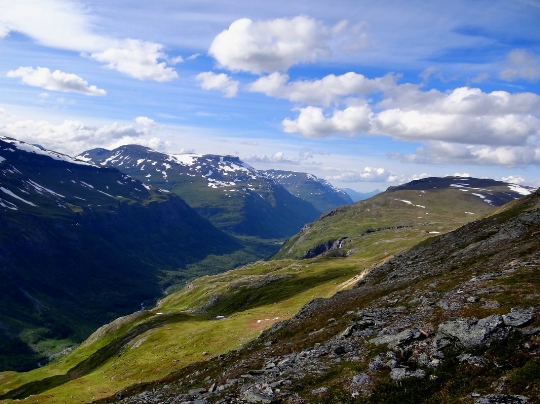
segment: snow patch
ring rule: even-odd
[[[520,194],[524,196],[529,195],[533,192],[532,191],[521,186],[517,184],[509,184],[509,188],[510,190]],[[1,159],[0,161],[1,163]]]
[[[75,164],[83,165],[88,166],[98,167],[96,164],[82,160],[84,159],[75,158],[56,152],[44,149],[15,139],[4,136],[0,136],[0,140],[10,144],[17,149],[30,153],[46,156],[55,160],[63,161]],[[5,149],[8,150],[13,151],[15,150],[9,149]]]
[[[9,190],[5,188],[0,186],[0,190],[5,193],[29,205],[34,207],[38,207],[38,206],[20,197]]]
[[[57,193],[45,187],[44,187],[37,183],[31,180],[28,180],[27,183],[33,187],[38,193],[42,193],[45,192],[57,197],[65,198],[65,196]]]
[[[95,188],[91,185],[83,181],[80,181],[80,182],[83,186],[93,189]]]

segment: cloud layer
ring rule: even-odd
[[[147,128],[140,129],[130,125],[120,124],[116,122],[109,125],[99,127],[89,126],[79,121],[67,120],[58,125],[45,121],[25,120],[27,121],[20,121],[0,127],[0,134],[16,138],[24,141],[46,145],[47,148],[54,150],[61,150],[66,153],[71,155],[75,155],[87,149],[94,147],[115,147],[118,145],[132,143],[145,144],[151,141],[154,145],[160,143],[151,139],[142,139],[142,136],[148,136],[150,133]]]
[[[31,67],[21,67],[16,70],[9,71],[6,77],[13,78],[21,78],[22,82],[29,85],[42,88],[53,91],[70,92],[74,92],[94,96],[101,96],[106,95],[106,91],[102,89],[98,89],[95,85],[88,85],[87,81],[74,74],[65,73],[58,70],[51,72],[48,68],[38,67],[35,69]]]
[[[133,39],[120,39],[94,33],[95,28],[93,19],[80,3],[67,0],[19,0],[0,2],[0,39],[5,37],[11,32],[17,32],[25,35],[33,39],[38,43],[48,47],[78,52],[95,60],[104,63],[106,67],[141,80],[169,81],[177,77],[176,71],[167,64],[173,65],[182,61],[182,57],[170,58],[163,52],[164,46],[158,43]]]

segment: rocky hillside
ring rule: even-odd
[[[292,194],[310,203],[322,213],[330,210],[338,206],[354,203],[349,195],[344,191],[335,187],[325,180],[318,178],[311,174],[298,172],[278,170],[267,170],[262,172],[267,176],[283,186]]]
[[[497,207],[533,192],[532,188],[486,179],[455,177],[428,178],[411,182],[397,187],[391,187],[386,191],[366,200],[351,205],[339,207],[322,216],[314,222],[307,225],[299,233],[288,240],[274,257],[278,259],[287,258],[304,259],[330,253],[336,255],[348,255],[358,252],[358,244],[363,237],[374,232],[385,232],[398,234],[403,231],[422,232],[435,235],[450,231],[468,222],[477,220],[494,211]]]
[[[144,301],[153,300],[161,295],[168,272],[173,273],[209,256],[231,253],[243,248],[236,240],[220,231],[198,215],[182,200],[174,194],[154,189],[115,169],[102,167],[5,137],[0,138],[0,368],[25,370],[36,366],[46,355],[83,340],[98,326],[139,308]]]
[[[485,219],[473,222],[445,235],[437,236],[360,274],[354,289],[341,292],[328,299],[315,299],[289,320],[277,323],[253,342],[236,351],[194,364],[170,375],[161,381],[130,387],[101,402],[142,403],[154,402],[261,403],[534,403],[540,402],[540,304],[538,299],[540,262],[540,190],[504,207]]]
[[[291,194],[282,186],[237,158],[230,156],[185,154],[175,155],[161,153],[145,147],[136,145],[127,145],[114,150],[96,149],[86,151],[77,157],[104,166],[116,167],[125,173],[155,187],[173,192],[181,197],[201,215],[211,221],[216,227],[235,235],[254,236],[266,239],[287,237],[296,233],[306,223],[310,222],[320,215],[320,211],[308,202]]]

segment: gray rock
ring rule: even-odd
[[[384,367],[385,363],[382,355],[379,355],[374,358],[372,358],[368,366],[369,370],[371,371],[375,371],[383,367]]]
[[[328,391],[328,388],[326,387],[321,387],[316,389],[315,389],[311,391],[311,394],[319,394],[324,393]]]
[[[529,400],[527,397],[518,395],[512,396],[514,395],[489,395],[478,398],[475,402],[475,404],[526,404]]]
[[[244,392],[243,396],[243,400],[248,403],[259,404],[270,404],[274,402],[274,401],[273,397],[263,394],[252,390],[248,390]]]
[[[365,373],[361,373],[356,375],[352,377],[352,383],[356,385],[362,385],[366,384],[370,381],[370,377]]]
[[[444,340],[448,340],[453,341],[457,340],[466,348],[471,348],[489,344],[492,340],[505,338],[508,334],[509,329],[503,328],[504,324],[502,317],[498,315],[493,315],[480,320],[477,320],[473,318],[448,321],[440,324],[437,334],[434,339],[434,343],[435,347],[445,346]]]
[[[531,309],[526,309],[512,308],[510,313],[502,316],[505,325],[510,326],[516,327],[520,327],[525,325],[532,320],[534,313],[534,309],[530,308]]]
[[[391,379],[397,381],[407,378],[413,377],[420,378],[424,378],[425,376],[425,371],[420,369],[419,369],[415,371],[411,371],[404,368],[395,368],[391,370],[390,375]]]
[[[189,390],[188,394],[195,397],[196,396],[206,393],[208,391],[204,388],[199,388],[195,389]]]
[[[405,344],[410,341],[421,336],[421,333],[417,330],[408,329],[394,335],[384,335],[374,338],[370,342],[377,345],[388,344],[389,347],[393,347]]]

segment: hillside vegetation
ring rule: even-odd
[[[26,373],[2,372],[0,396],[5,400],[26,398],[26,402],[54,403],[75,400],[80,402],[114,395],[119,390],[135,384],[140,386],[126,389],[125,395],[174,383],[176,393],[187,394],[189,389],[200,386],[208,387],[207,375],[218,384],[226,384],[226,378],[235,379],[252,369],[258,369],[271,358],[307,349],[316,342],[321,343],[346,327],[351,312],[372,304],[390,308],[421,296],[427,284],[435,282],[439,285],[437,298],[444,300],[442,294],[453,288],[461,278],[453,278],[460,271],[448,270],[457,264],[444,264],[447,251],[437,266],[423,265],[420,278],[402,275],[398,269],[387,270],[392,263],[410,262],[413,256],[423,262],[437,256],[429,246],[440,245],[438,231],[452,230],[450,225],[459,226],[462,209],[477,214],[486,206],[486,213],[497,208],[477,197],[460,199],[466,192],[456,194],[451,191],[420,196],[426,205],[434,203],[428,212],[433,224],[409,227],[400,220],[422,209],[411,194],[390,199],[388,205],[396,207],[389,212],[397,223],[380,214],[380,223],[372,221],[372,225],[386,230],[367,232],[354,240],[352,253],[347,246],[347,254],[326,254],[310,259],[296,260],[286,259],[255,263],[227,273],[196,279],[184,289],[166,296],[152,311],[142,311],[116,321],[94,333],[86,342],[65,356],[57,358],[52,364]],[[333,296],[336,292],[349,289],[359,282],[365,282],[361,288],[339,294],[331,300],[312,311],[305,308],[299,313],[312,313],[294,315],[307,303],[315,298]],[[349,365],[332,370],[329,376],[306,384],[312,387],[332,379],[339,392]],[[524,210],[537,209],[536,205],[525,205],[517,201],[496,216],[500,220],[511,218]],[[464,240],[495,236],[489,232],[482,236],[485,221],[477,221],[471,225],[478,236],[468,235],[474,231],[464,227],[460,237]],[[442,208],[451,196],[456,196],[453,213]],[[406,251],[420,242],[420,248],[393,259],[394,254]],[[433,330],[445,316],[444,312],[431,320]],[[226,354],[256,338],[255,342],[235,353]],[[279,326],[257,338],[260,332],[279,322]],[[310,392],[297,386],[288,392]],[[479,274],[489,269],[474,267]],[[364,362],[360,361],[353,369],[360,369]],[[335,213],[328,218],[338,218],[341,213]],[[294,316],[293,322],[281,322]],[[443,199],[436,204],[436,195]],[[505,305],[500,311],[510,309]],[[425,251],[421,257],[417,251]],[[376,265],[389,261],[381,267]],[[153,381],[158,384],[145,385]]]

